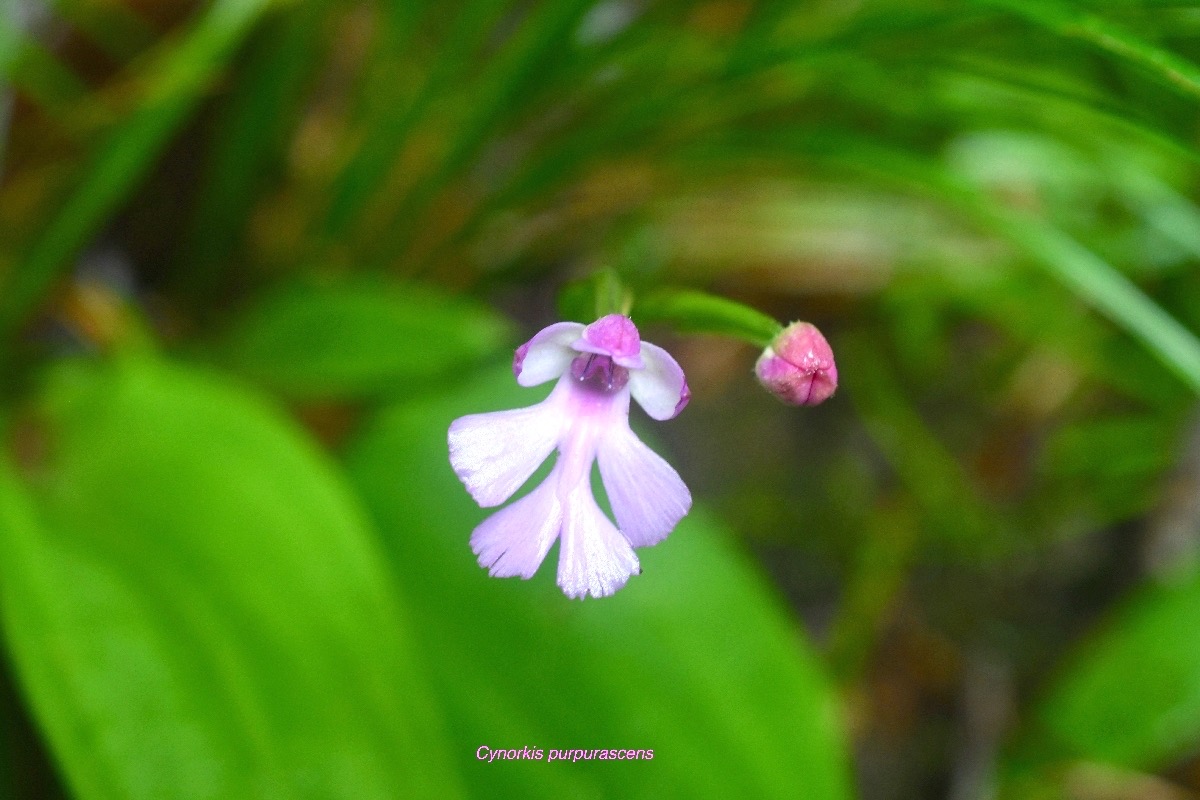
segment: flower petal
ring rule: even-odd
[[[556,496],[557,472],[552,470],[551,475],[530,493],[484,520],[472,533],[471,546],[481,566],[488,569],[492,577],[506,577],[519,576],[527,580],[534,575],[559,533],[562,521],[562,511]]]
[[[574,357],[579,354],[570,346],[582,336],[585,325],[572,322],[559,322],[546,327],[517,349],[514,355],[513,370],[519,384],[526,387],[534,386],[560,376],[566,371]]]
[[[512,496],[545,460],[556,446],[563,422],[561,411],[553,395],[544,402],[527,408],[464,416],[454,421],[450,426],[448,439],[451,465],[474,499],[484,508],[499,505]]]
[[[599,443],[597,457],[603,483],[620,530],[634,547],[651,546],[664,539],[691,507],[691,495],[683,481],[671,466],[642,442],[628,427],[615,425]]]
[[[690,398],[690,393],[683,370],[672,356],[664,348],[642,341],[641,352],[645,365],[644,369],[631,371],[629,383],[632,396],[653,419],[662,420],[673,418],[685,407]]]
[[[640,564],[629,543],[613,525],[598,507],[591,493],[590,483],[586,480],[579,483],[564,500],[562,511],[562,531],[557,581],[559,586],[568,597],[575,598],[608,596],[620,589],[631,575],[640,573]]]

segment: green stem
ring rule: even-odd
[[[666,324],[682,333],[722,335],[740,339],[763,349],[782,331],[782,326],[773,318],[739,302],[694,290],[665,287],[638,299],[634,309],[636,321]]]

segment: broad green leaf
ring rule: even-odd
[[[1138,768],[1158,767],[1200,744],[1200,638],[1196,635],[1195,620],[1200,617],[1200,579],[1193,577],[1181,583],[1144,590],[1130,598],[1109,623],[1075,655],[1038,709],[1038,719],[1078,757]]]
[[[395,567],[412,597],[422,643],[444,705],[450,715],[455,746],[471,763],[465,775],[475,795],[494,796],[845,798],[851,794],[835,699],[812,651],[762,577],[732,543],[728,531],[702,510],[694,510],[663,544],[639,552],[645,572],[610,599],[569,601],[554,584],[556,549],[532,581],[491,579],[476,563],[467,543],[472,529],[484,516],[459,484],[447,461],[446,430],[456,415],[533,403],[539,393],[514,389],[511,373],[492,371],[460,393],[393,408],[381,415],[349,453],[350,471],[389,544]],[[655,751],[652,761],[547,763],[551,748],[646,748]],[[495,763],[473,761],[478,747],[543,749],[544,760]]]
[[[0,483],[0,565],[5,631],[22,685],[70,786],[78,798],[391,798],[459,795],[430,691],[415,662],[411,630],[370,525],[337,473],[300,431],[256,397],[209,374],[144,360],[106,365],[74,365],[61,369],[40,404],[53,455],[37,467],[26,494],[7,468]]]
[[[416,284],[390,284],[364,281],[325,287],[309,284],[290,286],[267,298],[248,312],[227,336],[216,357],[230,367],[284,394],[300,397],[355,397],[410,389],[468,367],[512,344],[509,323],[483,307]]]

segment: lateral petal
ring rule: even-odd
[[[518,384],[527,387],[534,386],[560,376],[566,371],[574,357],[579,354],[570,346],[582,336],[585,325],[572,322],[561,322],[545,327],[527,342],[519,347],[514,354],[513,368]]]
[[[664,348],[642,341],[641,354],[645,367],[639,370],[631,370],[629,384],[631,395],[653,419],[662,420],[673,418],[685,407],[690,398],[690,393],[683,370],[675,359]]]

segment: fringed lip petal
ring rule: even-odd
[[[641,354],[645,364],[644,368],[630,373],[629,385],[632,396],[649,416],[657,420],[671,419],[681,412],[690,399],[690,393],[684,373],[677,361],[664,349],[647,342],[641,342]]]
[[[563,504],[562,527],[557,583],[569,598],[600,597],[612,595],[625,585],[631,575],[640,573],[640,564],[629,542],[613,525],[598,507],[591,493],[590,485],[585,480],[573,488]]]
[[[520,577],[528,580],[535,574],[558,535],[562,525],[562,511],[556,495],[554,474],[527,495],[490,516],[477,526],[471,537],[471,546],[481,567],[487,568],[492,577]]]
[[[663,540],[690,509],[692,499],[689,491],[675,470],[641,441],[626,425],[614,427],[598,445],[597,456],[601,477],[612,509],[621,532],[634,547],[651,546]]]
[[[531,387],[559,377],[567,371],[573,358],[578,354],[571,345],[581,338],[585,328],[581,323],[561,322],[545,327],[515,351],[513,363],[513,370],[519,385]]]
[[[481,507],[492,507],[503,503],[517,491],[556,447],[563,424],[563,418],[553,395],[542,403],[528,408],[463,416],[450,425],[448,438],[451,466],[471,495]]]

